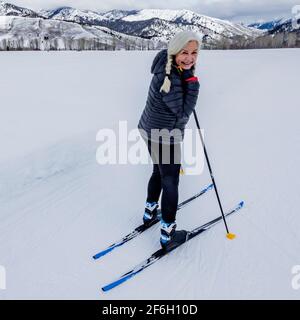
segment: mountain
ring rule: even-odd
[[[97,21],[101,19],[102,15],[98,13],[90,10],[80,10],[65,6],[63,7],[59,7],[53,10],[40,10],[39,14],[48,19],[53,19],[66,21],[79,23],[82,24],[87,24],[98,25]]]
[[[299,14],[294,17],[294,19],[290,18],[282,18],[264,22],[257,22],[249,24],[248,27],[268,31],[269,34],[272,34],[280,32],[290,32],[297,31],[300,27],[300,14]]]
[[[217,43],[223,40],[233,39],[236,37],[242,37],[245,39],[252,39],[262,34],[262,31],[247,27],[227,21],[213,18],[193,12],[189,10],[175,10],[155,9],[133,10],[129,11],[123,10],[112,10],[101,14],[90,11],[81,11],[68,7],[64,7],[53,10],[44,13],[47,17],[59,20],[70,21],[87,24],[105,26],[116,31],[131,35],[156,41],[167,41],[178,32],[185,29],[193,30],[201,34],[207,42]]]
[[[295,26],[294,22],[297,20],[287,19],[285,20],[280,23],[272,28],[274,29],[269,30],[269,33],[272,34],[282,32],[298,32],[300,27],[300,17],[299,17]]]
[[[249,24],[248,27],[255,28],[261,30],[271,30],[273,29],[282,23],[285,19],[275,19],[277,20],[273,20],[265,22],[257,22]]]
[[[36,12],[32,10],[14,5],[9,3],[5,3],[4,1],[0,1],[0,16],[12,16],[29,17],[34,18],[39,17],[39,14]]]
[[[266,32],[266,33],[260,36],[255,38],[254,43],[255,48],[300,48],[300,18],[297,20],[287,19],[282,20],[276,24],[274,24],[274,27]],[[297,23],[298,20],[298,24]]]
[[[203,41],[203,48],[212,49],[233,49],[271,47],[300,46],[299,31],[293,24],[291,19],[281,19],[265,22],[257,22],[246,26],[228,21],[210,17],[188,10],[147,9],[141,10],[112,10],[102,13],[89,10],[81,10],[70,7],[59,7],[52,10],[42,10],[38,12],[0,1],[0,16],[38,19],[28,23],[24,20],[24,28],[15,20],[11,20],[11,24],[17,33],[8,34],[8,20],[3,20],[0,25],[1,47],[21,50],[25,43],[31,42],[28,48],[41,48],[40,43],[43,39],[38,38],[42,34],[46,34],[46,39],[51,39],[55,42],[48,41],[48,47],[55,49],[56,39],[60,39],[58,48],[78,48],[76,49],[88,48],[92,50],[105,49],[157,49],[166,47],[168,41],[177,33],[183,30],[191,30],[198,33]],[[52,26],[57,26],[56,21],[65,22],[59,25],[62,29],[58,31]],[[72,46],[72,42],[79,40],[83,43]],[[34,32],[30,31],[34,25]],[[22,39],[22,44],[17,42]],[[33,38],[35,43],[31,43]],[[15,37],[16,41],[11,40]]]

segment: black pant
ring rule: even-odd
[[[148,183],[147,196],[147,202],[158,202],[162,190],[161,206],[162,218],[165,222],[170,223],[175,221],[178,202],[178,191],[180,168],[181,153],[180,144],[175,144],[167,145],[159,143],[154,143],[149,140],[145,142],[148,146],[148,150],[153,161],[153,171]]]

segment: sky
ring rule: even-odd
[[[105,12],[114,9],[122,9],[126,10],[141,9],[187,9],[195,12],[213,17],[230,20],[230,21],[247,23],[259,21],[266,21],[270,19],[285,17],[286,18],[291,16],[292,7],[296,5],[300,5],[300,0],[216,0],[163,0],[101,0],[12,0],[7,2],[35,10],[46,9],[52,9],[56,7],[68,6],[80,9],[87,9],[95,11]]]

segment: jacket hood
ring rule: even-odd
[[[165,68],[167,61],[167,49],[162,49],[164,50],[159,51],[155,57],[153,61],[151,69],[151,73],[156,74],[154,73],[158,73],[165,72]]]

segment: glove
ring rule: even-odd
[[[183,69],[181,76],[183,80],[185,80],[189,78],[194,77],[194,75],[191,69]]]

